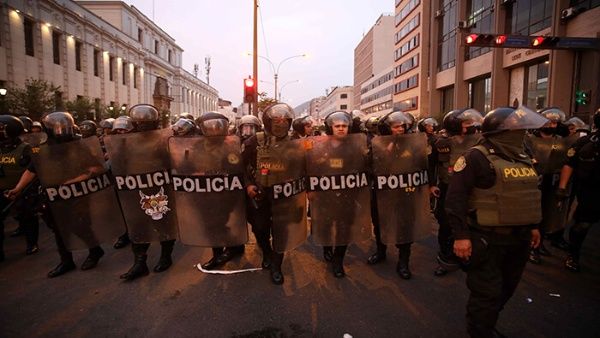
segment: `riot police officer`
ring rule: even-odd
[[[307,116],[300,117],[293,120],[292,125],[293,132],[291,138],[292,139],[297,139],[312,136],[313,124],[311,117],[307,115]]]
[[[113,129],[113,124],[115,120],[114,118],[107,118],[109,119],[104,119],[100,121],[99,126],[102,130],[102,134],[103,136],[111,134],[111,133]]]
[[[48,142],[49,145],[65,143],[77,140],[78,136],[75,134],[73,117],[67,112],[54,112],[43,117],[42,121],[49,137]],[[58,230],[55,220],[48,205],[42,206],[42,217],[45,223],[53,230],[61,261],[55,268],[48,273],[49,278],[57,277],[76,268],[71,252],[67,248],[61,234]],[[13,198],[23,192],[25,188],[36,179],[36,168],[32,162],[24,172],[16,186],[6,194],[10,197]],[[98,263],[104,252],[100,246],[90,247],[88,256],[81,266],[81,270],[88,270],[94,268]],[[82,227],[89,226],[89,224],[82,224]]]
[[[580,136],[584,136],[588,134],[590,130],[589,126],[579,118],[577,117],[572,117],[566,121],[565,124],[568,127],[569,131],[569,136],[572,136],[580,132]]]
[[[432,117],[422,119],[418,122],[417,127],[419,132],[423,132],[427,134],[428,140],[432,138],[435,138],[435,134],[439,126],[439,124],[436,119]]]
[[[128,113],[134,128],[131,132],[135,133],[156,130],[160,129],[160,115],[158,111],[154,106],[147,104],[139,104],[131,107]],[[121,279],[132,280],[149,274],[149,270],[146,263],[147,257],[147,251],[150,247],[150,243],[144,242],[135,242],[135,239],[132,243],[132,251],[134,255],[134,263],[128,271],[120,276]],[[161,254],[158,262],[154,267],[153,271],[158,273],[166,271],[172,264],[172,253],[175,241],[173,238],[166,240],[160,240],[161,250]],[[120,126],[116,120],[113,129]],[[127,126],[126,121],[123,125]]]
[[[452,230],[448,222],[444,206],[449,181],[456,161],[465,151],[478,142],[478,129],[483,119],[480,113],[473,109],[457,109],[449,112],[445,115],[442,124],[446,133],[439,136],[435,142],[429,158],[429,166],[430,188],[431,194],[438,199],[435,204],[434,215],[439,225],[438,236],[439,251],[437,258],[439,265],[433,273],[437,276],[442,276],[459,267],[458,262],[452,251],[453,239]]]
[[[43,127],[41,123],[39,121],[35,121],[32,123],[31,132],[34,133],[39,133],[43,131]]]
[[[269,106],[263,113],[262,120],[264,127],[264,132],[260,132],[245,141],[242,150],[242,157],[246,168],[245,181],[247,194],[249,198],[248,209],[248,220],[251,225],[259,247],[262,251],[263,257],[261,264],[263,268],[270,268],[271,281],[275,284],[283,284],[284,276],[281,270],[284,254],[274,251],[271,244],[271,238],[273,222],[271,212],[270,200],[268,196],[271,192],[272,187],[267,183],[261,182],[261,175],[265,174],[259,165],[269,161],[269,152],[277,143],[289,140],[288,132],[292,124],[294,114],[292,108],[284,103],[279,103]]]
[[[194,120],[194,116],[190,113],[186,112],[179,114],[179,119],[184,119],[189,120],[193,122]]]
[[[97,126],[95,122],[91,120],[85,120],[80,123],[79,128],[80,129],[82,138],[92,137],[97,135]]]
[[[197,133],[196,132],[196,126],[193,120],[192,120],[185,118],[180,118],[177,122],[172,125],[171,128],[173,131],[174,136],[184,137],[185,136],[192,136]]]
[[[243,115],[239,121],[238,135],[242,144],[246,140],[253,136],[258,132],[262,131],[262,125],[260,120],[256,116],[252,115]]]
[[[593,122],[595,126],[594,132],[577,140],[569,149],[567,153],[568,159],[561,171],[558,194],[561,198],[565,199],[569,196],[566,189],[570,178],[574,178],[579,182],[575,187],[575,193],[578,203],[574,217],[575,223],[569,231],[569,255],[565,262],[565,267],[569,270],[575,272],[580,271],[580,254],[583,243],[589,230],[592,225],[600,220],[600,208],[598,208],[598,193],[600,190],[600,109],[595,112],[593,118]]]
[[[526,129],[540,128],[547,119],[524,107],[517,108],[495,108],[486,115],[482,125],[483,141],[468,151],[456,161],[447,194],[445,207],[454,233],[454,253],[467,264],[467,286],[470,292],[467,308],[467,330],[471,337],[491,337],[498,336],[495,326],[500,312],[515,291],[527,262],[529,248],[539,245],[540,233],[534,226],[541,218],[541,195],[538,187],[537,176],[530,158],[525,154],[523,144]]]

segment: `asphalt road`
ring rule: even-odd
[[[388,248],[388,261],[376,266],[369,266],[364,262],[375,246],[371,241],[350,246],[345,262],[347,278],[335,279],[322,258],[321,249],[308,242],[287,256],[282,265],[286,280],[283,286],[272,285],[266,270],[232,275],[209,275],[198,271],[194,264],[208,260],[211,250],[175,245],[173,268],[164,273],[154,273],[133,282],[123,282],[117,277],[128,270],[133,260],[130,248],[115,250],[105,245],[106,253],[95,270],[85,271],[78,270],[54,279],[48,279],[45,274],[59,262],[51,232],[42,225],[39,254],[24,256],[24,238],[6,238],[5,243],[6,260],[0,264],[0,337],[333,337],[341,337],[346,333],[354,337],[466,337],[464,314],[468,294],[463,273],[459,271],[441,278],[434,277],[436,242],[434,236],[413,245],[411,265],[414,276],[410,281],[400,280],[395,271],[397,259],[395,249]],[[501,314],[497,329],[510,337],[600,337],[600,248],[600,230],[598,224],[591,232],[585,246],[582,260],[583,272],[576,274],[566,271],[562,265],[566,253],[552,248],[554,256],[546,258],[541,266],[529,265],[515,295]],[[227,264],[227,270],[259,266],[261,256],[257,246],[249,244],[243,257]],[[149,252],[150,269],[158,261],[160,246],[153,243]],[[75,261],[80,266],[87,252],[75,252]],[[16,226],[10,222],[6,228],[7,235]]]

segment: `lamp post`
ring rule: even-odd
[[[295,80],[287,82],[282,86],[281,87],[281,88],[279,92],[279,96],[278,101],[281,102],[281,100],[282,94],[281,94],[284,88],[288,85],[294,83],[298,83],[301,81],[299,80]]]
[[[6,114],[8,113],[6,107],[6,101],[7,89],[5,88],[0,88],[0,113],[2,114]]]
[[[297,54],[299,55],[294,55],[286,58],[279,62],[276,68],[274,64],[269,58],[259,55],[256,57],[266,60],[270,65],[274,74],[274,98],[277,99],[278,95],[278,88],[277,84],[278,84],[279,71],[282,64],[291,59],[292,59],[300,57],[307,57],[307,54]],[[248,53],[248,55],[253,55],[252,53]]]

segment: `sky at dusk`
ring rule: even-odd
[[[260,0],[258,40],[259,55],[269,58],[276,67],[284,59],[291,56],[306,53],[309,57],[291,59],[281,65],[279,73],[279,88],[285,85],[282,91],[282,100],[294,106],[325,93],[326,88],[338,85],[353,85],[353,62],[354,48],[382,13],[391,14],[394,9],[394,0]],[[208,54],[211,58],[210,84],[218,90],[221,98],[232,101],[235,107],[241,102],[243,93],[242,79],[252,74],[252,57],[245,54],[252,51],[252,0],[123,0],[136,7],[152,20],[154,2],[154,21],[176,40],[177,44],[184,49],[182,66],[192,74],[195,62],[200,65],[201,78],[205,81],[204,60]],[[265,91],[273,97],[273,72],[269,63],[259,58],[259,80],[271,83],[259,82],[259,91]]]

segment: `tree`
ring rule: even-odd
[[[92,112],[95,108],[94,103],[91,102],[89,98],[84,96],[85,97],[79,97],[75,100],[66,102],[66,107],[68,111],[72,114],[77,124],[78,124],[84,120],[93,119],[94,117]]]
[[[57,101],[57,93],[60,88],[44,80],[29,79],[25,81],[25,88],[14,87],[9,89],[7,95],[7,103],[10,110],[13,115],[26,115],[34,120],[39,121],[44,114],[55,110],[56,106],[62,103]]]
[[[278,102],[276,99],[268,97],[266,92],[261,92],[260,94],[259,92],[258,110],[260,111],[264,111],[267,107]]]

